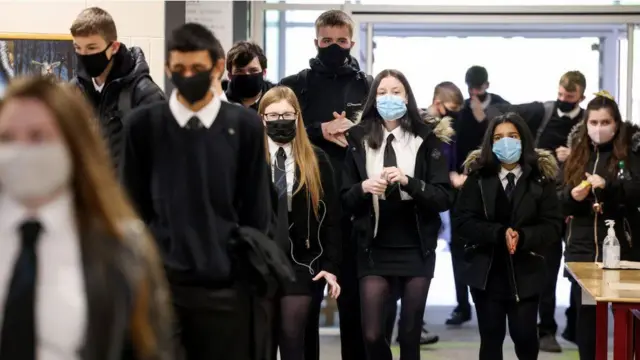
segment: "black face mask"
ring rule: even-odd
[[[476,95],[476,96],[480,102],[484,102],[487,99],[488,93],[484,92],[486,93]]]
[[[338,68],[344,65],[348,56],[349,57],[350,49],[345,49],[341,47],[337,44],[333,44],[329,46],[324,48],[318,48],[318,53],[317,58],[328,68]]]
[[[455,119],[456,119],[459,114],[459,111],[453,111],[445,108],[445,115],[444,113],[443,117],[447,116],[452,118]]]
[[[557,99],[556,104],[557,109],[564,113],[567,113],[571,111],[576,108],[577,104],[578,103],[574,103],[565,101],[558,100]]]
[[[206,70],[204,71],[198,72],[189,77],[185,77],[177,72],[173,72],[171,78],[173,83],[176,87],[180,95],[191,104],[201,100],[205,97],[211,86],[211,70]]]
[[[242,99],[247,99],[252,98],[256,96],[262,91],[264,83],[263,74],[261,73],[255,73],[257,74],[241,75],[233,75],[230,81],[229,87],[232,93],[236,96]]]
[[[87,55],[83,55],[76,53],[77,58],[82,67],[87,73],[90,77],[95,78],[101,75],[105,70],[109,64],[113,57],[113,55],[111,59],[107,58],[106,51],[111,47],[110,43],[104,50],[98,53]]]
[[[284,144],[291,142],[295,138],[296,132],[296,120],[274,120],[272,121],[266,121],[266,133],[274,142]]]

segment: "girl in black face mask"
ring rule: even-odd
[[[288,255],[296,273],[295,281],[285,284],[280,294],[277,339],[275,343],[279,348],[281,360],[295,360],[304,359],[305,349],[304,335],[307,322],[310,317],[310,310],[320,304],[311,305],[314,299],[321,300],[324,289],[325,284],[329,284],[329,295],[335,299],[340,295],[340,289],[336,277],[341,251],[339,228],[339,206],[333,171],[327,156],[322,150],[311,145],[306,133],[298,101],[292,90],[287,87],[278,86],[265,93],[260,103],[259,112],[263,119],[266,131],[267,161],[271,165],[273,183],[272,194],[277,220],[273,233],[277,242]]]

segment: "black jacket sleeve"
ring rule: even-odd
[[[338,190],[335,183],[334,170],[327,156],[323,151],[316,149],[319,164],[321,180],[323,191],[323,200],[326,213],[322,224],[323,234],[322,242],[324,249],[324,256],[322,262],[322,269],[335,275],[337,275],[342,254],[342,249],[340,229],[341,207],[340,207]]]
[[[451,185],[449,175],[449,167],[448,158],[442,152],[442,143],[438,140],[434,140],[435,145],[425,152],[426,159],[418,159],[415,161],[423,161],[427,163],[427,175],[426,179],[419,179],[415,177],[408,177],[408,181],[407,185],[402,187],[420,206],[440,212],[448,211],[451,206],[452,196]]]
[[[460,191],[457,198],[457,202],[453,212],[453,225],[456,227],[461,238],[472,240],[473,243],[481,245],[484,244],[495,244],[499,239],[504,238],[504,234],[506,230],[502,224],[487,220],[485,208],[482,198],[481,190],[478,183],[479,175],[476,173],[470,175],[465,182]]]
[[[147,224],[152,220],[153,212],[150,187],[151,181],[151,142],[153,130],[153,122],[150,116],[150,109],[141,108],[133,111],[128,114],[124,122],[123,139],[123,148],[120,163],[120,179],[140,217]]]
[[[271,203],[271,181],[268,167],[266,163],[264,129],[259,116],[253,111],[238,107],[239,115],[238,123],[241,127],[241,137],[239,162],[238,166],[239,172],[237,188],[237,196],[239,207],[239,225],[252,227],[266,234],[271,227],[274,215]]]
[[[561,206],[563,216],[567,217],[570,216],[589,216],[592,212],[593,198],[591,194],[586,198],[582,201],[577,201],[572,197],[571,193],[573,186],[566,184],[563,189],[561,193],[559,198]]]
[[[542,195],[538,204],[537,223],[521,227],[517,230],[521,236],[518,243],[518,250],[539,252],[551,243],[560,239],[562,230],[562,216],[559,207],[556,190],[556,184],[552,180],[544,184]]]
[[[278,85],[286,86],[293,90],[297,97],[301,107],[304,108],[304,104],[302,104],[305,100],[302,94],[303,89],[301,89],[298,83],[300,82],[299,79],[303,76],[302,72],[297,74],[288,76],[282,79]],[[313,144],[318,144],[325,140],[322,131],[321,123],[316,122],[312,123],[305,123],[305,127],[308,136]],[[303,70],[304,73],[309,70]],[[304,76],[308,76],[308,73],[304,75]]]
[[[135,107],[159,101],[165,100],[165,94],[155,82],[150,78],[146,76],[139,80],[136,86],[134,93],[134,107]]]
[[[611,203],[622,204],[630,208],[636,208],[640,207],[640,159],[636,153],[630,153],[626,162],[625,165],[631,177],[629,180],[618,180],[617,175],[612,176],[608,179],[605,179],[606,183],[603,192],[607,202]]]
[[[367,202],[371,203],[371,195],[364,192],[362,186],[363,179],[360,179],[354,157],[353,152],[348,149],[345,159],[345,163],[343,167],[342,185],[341,192],[342,207],[350,216],[362,209],[362,207],[367,205]]]

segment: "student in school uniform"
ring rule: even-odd
[[[459,194],[454,211],[454,223],[460,235],[466,241],[464,257],[467,264],[463,277],[471,288],[471,293],[475,304],[481,343],[479,353],[479,360],[503,359],[503,344],[506,332],[506,322],[519,360],[537,360],[539,349],[537,323],[538,303],[546,275],[544,258],[540,254],[554,241],[558,241],[562,223],[556,191],[557,164],[552,154],[547,151],[534,149],[532,136],[524,120],[514,112],[494,118],[489,124],[481,148],[471,153],[465,163],[468,176]]]
[[[55,359],[143,359],[166,360],[173,359],[171,344],[172,323],[169,294],[155,244],[123,194],[115,177],[107,148],[94,124],[92,110],[75,88],[67,84],[56,83],[50,78],[15,79],[9,86],[0,105],[0,262],[0,358],[10,360]]]
[[[392,356],[385,332],[389,297],[399,288],[402,303],[399,334],[402,359],[412,360],[420,358],[420,338],[425,304],[435,264],[435,250],[441,222],[439,213],[449,209],[451,199],[447,160],[442,154],[442,142],[423,118],[406,77],[397,70],[384,70],[375,79],[358,124],[350,129],[347,136],[349,147],[346,155],[342,199],[344,208],[353,219],[352,241],[357,245],[357,264],[361,298],[362,324],[367,360],[391,360]]]
[[[561,196],[563,213],[568,219],[565,257],[567,262],[602,262],[603,244],[608,230],[605,220],[614,220],[616,233],[621,247],[621,259],[625,260],[638,261],[637,238],[632,236],[638,229],[640,198],[640,153],[640,129],[637,125],[623,121],[617,103],[607,91],[600,91],[587,105],[584,119],[574,128],[569,137],[570,154],[563,169],[565,186]],[[582,288],[572,279],[571,296],[577,305],[576,338],[581,360],[592,360],[596,358],[595,350],[596,306],[582,304]]]
[[[265,79],[267,68],[267,59],[261,47],[253,42],[247,41],[241,41],[234,44],[232,48],[228,51],[226,58],[226,70],[230,79],[227,87],[225,91],[226,96],[229,101],[257,111],[262,96],[275,85]]]
[[[281,360],[297,360],[305,358],[305,331],[308,321],[315,318],[309,314],[315,288],[323,289],[328,283],[330,296],[336,300],[341,291],[336,276],[340,260],[341,248],[339,230],[340,207],[331,164],[323,151],[311,145],[305,131],[299,104],[293,91],[289,87],[279,86],[265,92],[258,111],[264,122],[267,139],[267,161],[271,166],[277,197],[278,224],[275,236],[278,243],[287,254],[295,269],[296,279],[283,287],[277,312],[277,343]]]
[[[210,31],[198,24],[188,23],[174,30],[167,44],[168,58],[166,70],[176,88],[167,102],[160,102],[134,111],[127,121],[122,173],[122,179],[142,218],[151,229],[162,251],[165,268],[172,292],[175,313],[178,321],[177,341],[184,349],[187,359],[210,359],[225,354],[225,359],[242,360],[263,358],[268,351],[268,329],[261,330],[255,322],[267,316],[257,312],[264,299],[246,288],[239,280],[244,273],[243,260],[230,246],[239,242],[238,231],[248,227],[265,234],[273,216],[270,200],[270,182],[265,153],[264,127],[256,112],[223,101],[212,91],[212,84],[224,70],[224,58],[220,56],[220,43]],[[269,246],[269,240],[254,242],[254,246]]]

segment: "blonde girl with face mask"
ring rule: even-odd
[[[636,125],[623,121],[617,103],[607,91],[600,91],[587,106],[584,119],[574,129],[570,135],[568,145],[572,152],[564,164],[564,190],[562,194],[562,208],[568,223],[566,237],[565,262],[602,262],[603,242],[607,233],[606,220],[615,220],[616,233],[621,245],[621,259],[626,260],[640,260],[637,253],[637,245],[632,248],[635,234],[640,234],[640,229],[634,229],[639,219],[638,208],[640,204],[640,160],[638,151],[640,147],[640,130]],[[595,306],[580,306],[578,310],[577,329],[577,339],[581,360],[595,359]],[[581,297],[580,286],[572,283],[572,296],[580,305]]]

